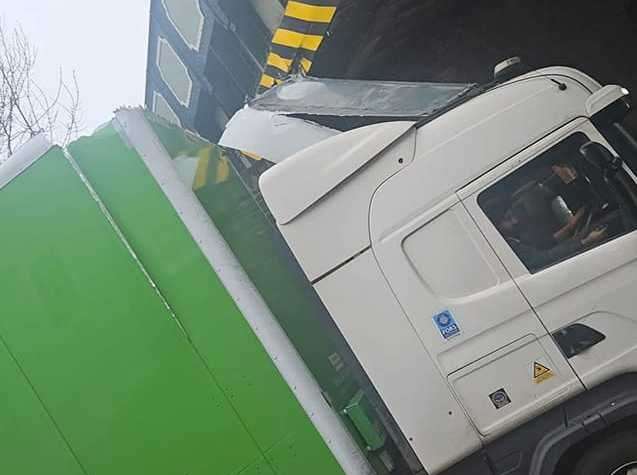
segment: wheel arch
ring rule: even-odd
[[[618,421],[602,430],[589,434],[585,438],[578,442],[572,444],[567,450],[563,452],[553,472],[556,475],[567,475],[571,473],[582,453],[590,449],[607,438],[611,437],[616,434],[623,432],[637,429],[637,414],[634,414]]]
[[[609,436],[625,430],[637,428],[637,373],[629,373],[610,380],[594,388],[563,404],[561,408],[564,414],[564,424],[548,433],[537,443],[533,455],[529,475],[561,475],[578,454]]]

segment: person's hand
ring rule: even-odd
[[[570,220],[568,224],[571,230],[574,230],[579,224],[586,214],[586,208],[582,206]]]
[[[590,234],[581,241],[583,246],[588,246],[592,244],[596,243],[606,238],[608,233],[606,228],[598,228],[600,229],[595,229],[589,233]]]
[[[586,209],[587,208],[583,207],[578,210],[576,214],[572,216],[567,224],[553,235],[554,239],[558,242],[562,241],[573,236],[580,223],[586,214]]]

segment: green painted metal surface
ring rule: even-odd
[[[232,433],[215,433],[209,453],[244,452],[244,466],[239,473],[249,475],[263,474],[290,475],[294,474],[339,475],[342,471],[307,417],[187,230],[135,151],[128,148],[110,126],[94,137],[83,139],[70,146],[70,151],[107,207],[137,255],[182,324],[192,345],[221,391],[226,413],[239,421],[248,440],[235,439]],[[237,473],[215,464],[213,473],[221,475]],[[253,461],[251,451],[257,449],[258,459]]]
[[[186,474],[236,474],[262,458],[261,451],[230,404],[224,392],[183,333],[61,152],[55,149],[0,191],[0,214],[3,224],[0,271],[5,278],[0,293],[3,310],[0,320],[0,334],[46,410],[88,474]],[[30,446],[32,462],[39,464],[39,473],[60,474],[73,473],[72,469],[50,467],[44,459],[38,459],[39,447]],[[7,460],[8,440],[2,441],[0,458]],[[41,429],[34,425],[29,436],[38,437]],[[17,468],[9,473],[22,473]]]
[[[247,156],[237,151],[215,145],[147,113],[147,118],[180,174],[184,183],[192,187],[196,196],[296,348],[332,405],[340,413],[364,388],[368,393],[375,394],[369,381],[314,290],[296,261],[276,226],[258,190],[258,177],[273,164]],[[374,450],[368,451],[369,441],[352,419],[344,416],[343,421],[378,474],[388,473],[384,464],[378,457],[379,450],[394,443],[387,437],[373,441]],[[382,425],[377,413],[368,404],[367,411],[369,423],[380,429]],[[392,455],[398,451],[392,446]]]
[[[196,195],[274,315],[284,329],[334,406],[343,408],[359,388],[336,342],[338,332],[328,313],[306,278],[277,229],[258,191],[257,181],[260,174],[272,164],[264,160],[255,160],[231,150],[211,144],[149,115],[148,119],[179,170],[184,182],[193,188]]]
[[[2,386],[0,393],[0,452],[1,464],[8,473],[24,475],[39,475],[43,473],[81,475],[83,472],[53,421],[46,412],[30,384],[9,352],[3,342],[0,346],[0,379]]]

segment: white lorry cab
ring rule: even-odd
[[[619,86],[603,86],[582,72],[564,67],[549,67],[512,78],[504,64],[491,84],[473,89],[422,122],[397,120],[363,127],[333,136],[301,151],[271,168],[260,178],[260,188],[276,224],[409,445],[427,474],[528,474],[628,475],[637,473],[637,146],[624,125],[630,109],[628,91]]]

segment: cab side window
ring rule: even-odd
[[[584,133],[575,133],[504,178],[479,195],[478,204],[530,272],[534,273],[634,230],[637,226],[634,207],[623,197],[621,187],[602,170],[585,160],[579,149],[590,140]]]

